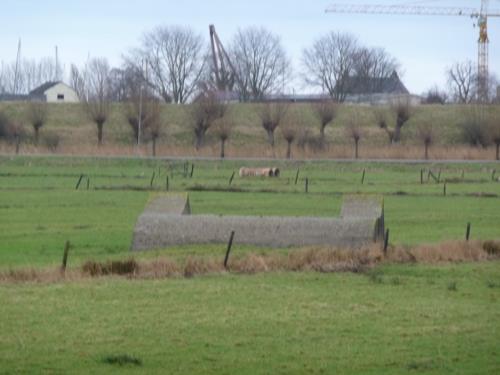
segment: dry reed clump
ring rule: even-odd
[[[352,272],[356,273],[367,272],[380,263],[414,263],[435,264],[484,261],[500,259],[500,241],[449,241],[438,244],[409,247],[396,246],[390,248],[385,257],[379,245],[375,245],[356,250],[350,250],[333,248],[315,247],[291,251],[287,254],[271,253],[259,255],[252,253],[232,258],[228,265],[228,271],[244,274],[251,274],[282,271],[295,272],[311,271],[316,272]],[[113,275],[118,275],[136,279],[159,279],[177,277],[190,278],[194,276],[226,272],[221,257],[200,257],[188,256],[183,262],[161,257],[151,260],[138,262],[132,258],[122,261],[117,260],[104,262],[88,261],[82,267],[62,272],[60,268],[38,269],[34,268],[16,269],[0,271],[0,283],[50,283]]]
[[[482,241],[448,241],[437,244],[428,244],[418,245],[412,248],[398,247],[392,249],[388,254],[387,260],[390,262],[407,263],[412,262],[429,264],[453,262],[469,262],[491,260],[500,257],[500,251],[496,253],[490,251],[489,244],[495,244],[495,241],[480,242]],[[496,245],[500,248],[500,245]]]
[[[142,262],[140,265],[140,272],[139,277],[147,279],[157,279],[174,277],[178,277],[182,275],[183,271],[177,262],[173,260],[166,258],[157,258],[152,261],[148,262]]]
[[[82,272],[89,275],[93,277],[99,276],[114,275],[128,275],[133,276],[139,272],[139,265],[135,259],[131,258],[123,261],[117,260],[104,262],[88,261],[82,266]]]
[[[48,155],[56,153],[60,155],[85,156],[89,155],[106,157],[119,156],[137,156],[146,157],[151,156],[149,145],[145,145],[141,147],[111,143],[105,143],[100,148],[95,145],[74,143],[68,144],[61,143],[57,148],[57,153],[45,147],[26,144],[25,143],[19,152],[24,155]],[[366,144],[360,151],[360,158],[381,160],[388,159],[415,160],[422,159],[422,145],[409,144],[391,145],[372,145]],[[473,147],[465,145],[436,145],[429,153],[429,160],[487,160],[492,159],[492,148]],[[352,159],[352,146],[336,144],[331,147],[316,147],[312,145],[305,145],[297,144],[292,150],[295,159]],[[274,157],[268,145],[245,145],[228,143],[225,149],[225,156],[229,158],[233,157],[286,158],[286,145],[277,144]],[[186,157],[190,156],[205,157],[219,157],[220,150],[218,145],[208,145],[195,152],[192,147],[173,144],[158,144],[156,157]],[[15,147],[4,142],[0,142],[0,154],[15,154]]]
[[[193,277],[197,275],[203,275],[211,273],[218,273],[224,271],[224,268],[222,262],[213,258],[205,258],[189,256],[186,260],[184,265],[183,272],[184,277],[189,278]]]

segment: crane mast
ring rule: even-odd
[[[478,51],[478,66],[477,73],[478,95],[477,99],[481,102],[487,102],[489,94],[489,66],[488,68],[489,54],[488,18],[493,17],[500,17],[500,10],[492,11],[488,11],[489,0],[482,0],[480,10],[473,8],[439,7],[392,5],[364,5],[342,4],[334,4],[326,9],[327,13],[388,14],[411,15],[446,16],[464,16],[478,19],[477,24],[479,28]]]

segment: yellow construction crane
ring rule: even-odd
[[[494,10],[488,11],[489,0],[482,0],[480,10],[473,8],[435,7],[408,5],[364,5],[342,4],[333,4],[326,9],[326,13],[350,13],[383,14],[416,15],[443,16],[466,16],[477,20],[477,24],[479,28],[478,51],[478,100],[484,103],[488,101],[489,84],[488,51],[489,46],[488,27],[488,17],[500,17],[500,10]]]

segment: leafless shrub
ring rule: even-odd
[[[460,124],[463,141],[472,146],[476,146],[487,147],[489,143],[488,130],[488,118],[485,106],[475,105],[468,107],[463,117],[464,121]]]
[[[434,132],[432,123],[428,122],[419,125],[418,128],[417,133],[418,131],[418,136],[424,145],[424,156],[425,160],[428,160],[428,150],[431,144],[433,143],[434,139]]]
[[[225,114],[225,116],[215,121],[214,129],[214,133],[220,142],[220,159],[224,159],[226,155],[225,150],[225,145],[230,136],[232,131],[234,127],[234,122],[230,115]]]
[[[48,115],[48,103],[41,101],[31,101],[28,106],[28,118],[29,122],[32,126],[34,131],[34,141],[37,145],[39,141],[39,132],[42,127],[46,123]]]
[[[412,110],[411,105],[409,99],[402,99],[396,101],[392,106],[392,110],[396,117],[396,124],[394,130],[394,135],[393,140],[395,143],[399,143],[401,139],[401,130],[402,128],[410,118],[412,114]]]
[[[60,137],[57,133],[53,132],[44,133],[42,137],[42,141],[45,146],[52,152],[56,152],[58,147],[59,147],[60,141]]]
[[[224,116],[227,110],[227,104],[220,100],[219,99],[216,91],[210,90],[204,90],[192,104],[191,103],[190,111],[192,122],[195,138],[195,146],[196,150],[199,150],[203,144],[206,133],[208,130],[216,121]]]
[[[275,140],[274,133],[276,129],[282,122],[286,114],[288,107],[286,103],[276,102],[268,102],[261,105],[259,109],[259,114],[262,126],[266,132],[268,137],[268,141],[274,153]]]
[[[355,113],[351,113],[347,126],[346,130],[347,136],[353,140],[354,144],[354,156],[357,160],[359,156],[359,143],[363,135],[363,130],[360,124],[360,119]]]
[[[280,127],[282,134],[283,138],[287,141],[287,147],[286,158],[291,160],[291,151],[292,143],[296,140],[301,128],[304,126],[301,123],[300,118],[297,113],[295,116],[287,116]]]
[[[313,113],[320,122],[320,137],[323,142],[325,141],[325,127],[329,124],[334,120],[337,115],[338,110],[338,106],[336,102],[332,100],[326,100],[326,99],[317,103],[313,103],[311,106]]]
[[[388,114],[386,109],[382,108],[376,108],[374,114],[375,120],[376,122],[378,127],[386,132],[388,136],[389,144],[393,144],[394,142],[394,130],[389,126],[388,121]]]
[[[448,97],[447,93],[444,91],[440,90],[438,86],[435,86],[430,89],[424,94],[424,104],[436,104],[443,105],[447,103]]]
[[[8,139],[10,136],[10,127],[11,123],[9,117],[2,111],[0,111],[0,139]]]
[[[500,119],[498,115],[496,115],[491,118],[489,122],[489,137],[495,146],[495,158],[497,161],[500,160]]]

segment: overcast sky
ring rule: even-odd
[[[137,46],[143,33],[159,25],[186,25],[203,34],[208,42],[208,24],[214,23],[223,43],[227,43],[238,29],[253,25],[262,26],[280,35],[284,46],[292,59],[295,73],[301,73],[301,51],[313,43],[316,38],[330,31],[349,32],[357,36],[364,45],[384,48],[401,62],[403,70],[403,81],[412,93],[421,93],[433,85],[445,85],[445,69],[454,62],[470,59],[476,62],[478,31],[474,26],[474,21],[467,17],[325,14],[324,10],[330,3],[388,4],[442,6],[480,8],[480,0],[389,1],[385,0],[335,1],[319,0],[86,0],[1,0],[2,6],[0,17],[0,61],[9,62],[15,60],[19,37],[22,41],[22,57],[37,58],[54,55],[54,48],[58,46],[60,59],[68,71],[70,63],[83,64],[89,56],[106,56],[112,65],[119,65],[123,54],[132,47]],[[500,18],[491,18],[489,23],[490,37],[490,71],[500,74]],[[490,9],[500,9],[500,0],[490,0]],[[307,88],[296,87],[297,91],[308,91]]]

